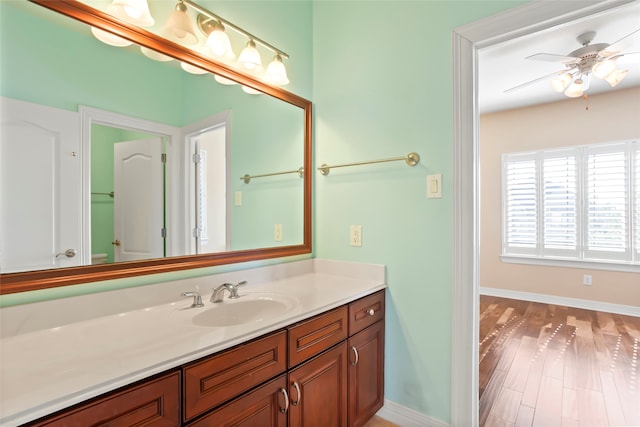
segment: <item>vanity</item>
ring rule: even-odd
[[[113,425],[204,426],[240,425],[261,426],[362,426],[382,406],[384,397],[384,334],[385,290],[383,266],[313,259],[106,293],[33,304],[29,308],[11,307],[3,309],[2,378],[1,425],[86,425],[100,421]],[[59,326],[44,328],[38,325],[46,315],[53,315],[81,303],[80,312],[91,313],[91,304],[113,306],[113,313],[94,317],[83,313]],[[240,299],[209,303],[210,289],[224,282],[236,283],[242,280],[249,282],[238,289]],[[180,299],[179,292],[197,291],[203,295],[204,307],[191,307],[192,298]],[[145,297],[158,305],[139,305]],[[234,311],[245,313],[240,319],[228,314]],[[125,299],[131,307],[122,306]]]

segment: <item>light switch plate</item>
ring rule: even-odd
[[[427,198],[442,198],[442,174],[433,174],[427,176],[427,190],[426,194]]]
[[[275,224],[274,227],[274,240],[277,241],[282,241],[283,237],[283,233],[282,224]]]
[[[234,202],[235,206],[241,206],[242,204],[242,192],[240,191],[236,191],[234,194]]]

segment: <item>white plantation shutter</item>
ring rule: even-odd
[[[504,154],[502,158],[503,214],[503,254],[529,258],[573,260],[589,262],[607,262],[640,265],[640,142],[636,141],[620,142],[525,153]]]
[[[536,162],[534,158],[521,160],[507,161],[505,167],[506,182],[505,195],[505,245],[511,252],[522,253],[534,253],[537,246],[537,183]]]
[[[586,150],[586,187],[587,192],[586,205],[586,241],[585,254],[587,258],[606,259],[623,259],[629,248],[628,233],[629,221],[627,209],[628,193],[627,179],[628,171],[625,151],[619,147],[614,151],[597,150],[593,152]]]
[[[549,158],[543,158],[542,163],[542,174],[543,244],[544,252],[549,254],[564,255],[570,254],[574,256],[577,249],[577,211],[576,174],[576,158],[573,154]]]

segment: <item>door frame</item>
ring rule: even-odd
[[[180,135],[179,128],[118,113],[91,107],[79,105],[78,110],[80,115],[81,131],[81,151],[80,155],[82,172],[82,215],[84,251],[85,259],[91,260],[91,153],[92,125],[97,124],[150,134],[167,139],[166,152],[167,156],[165,180],[166,218],[166,226],[168,230],[166,245],[167,251],[166,256],[180,255],[184,244],[184,236],[177,232],[179,225],[184,222],[177,198],[180,193],[183,177],[181,171],[181,154],[179,149]]]
[[[184,208],[182,213],[186,216],[183,224],[185,240],[185,254],[194,254],[196,253],[192,238],[192,232],[195,226],[196,211],[195,174],[195,165],[192,160],[193,150],[192,139],[198,135],[214,128],[221,126],[225,126],[225,143],[226,181],[225,185],[227,190],[225,208],[227,221],[226,230],[226,234],[227,250],[231,250],[231,233],[230,220],[232,213],[231,198],[231,150],[232,128],[232,110],[224,110],[185,126],[180,129],[183,140],[183,152],[184,164],[183,168],[185,176],[184,182],[183,193],[185,195],[183,203]]]
[[[478,101],[478,50],[519,37],[554,27],[562,24],[629,3],[635,0],[600,1],[538,1],[528,3],[454,29],[453,38],[453,213],[452,330],[457,332],[452,335],[451,362],[451,426],[477,426],[479,421],[479,369],[478,365],[479,333],[479,205],[479,124]]]

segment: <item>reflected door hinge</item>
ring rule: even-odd
[[[197,227],[193,229],[193,236],[194,238],[198,238],[201,237],[202,233],[202,230],[199,228]]]
[[[202,160],[202,156],[198,153],[194,153],[192,156],[192,161],[197,164]]]
[[[161,236],[162,238],[166,238],[167,236],[167,230],[166,228],[162,228],[161,231]]]
[[[161,156],[161,163],[166,163],[167,159],[167,157],[166,153],[162,153]]]

